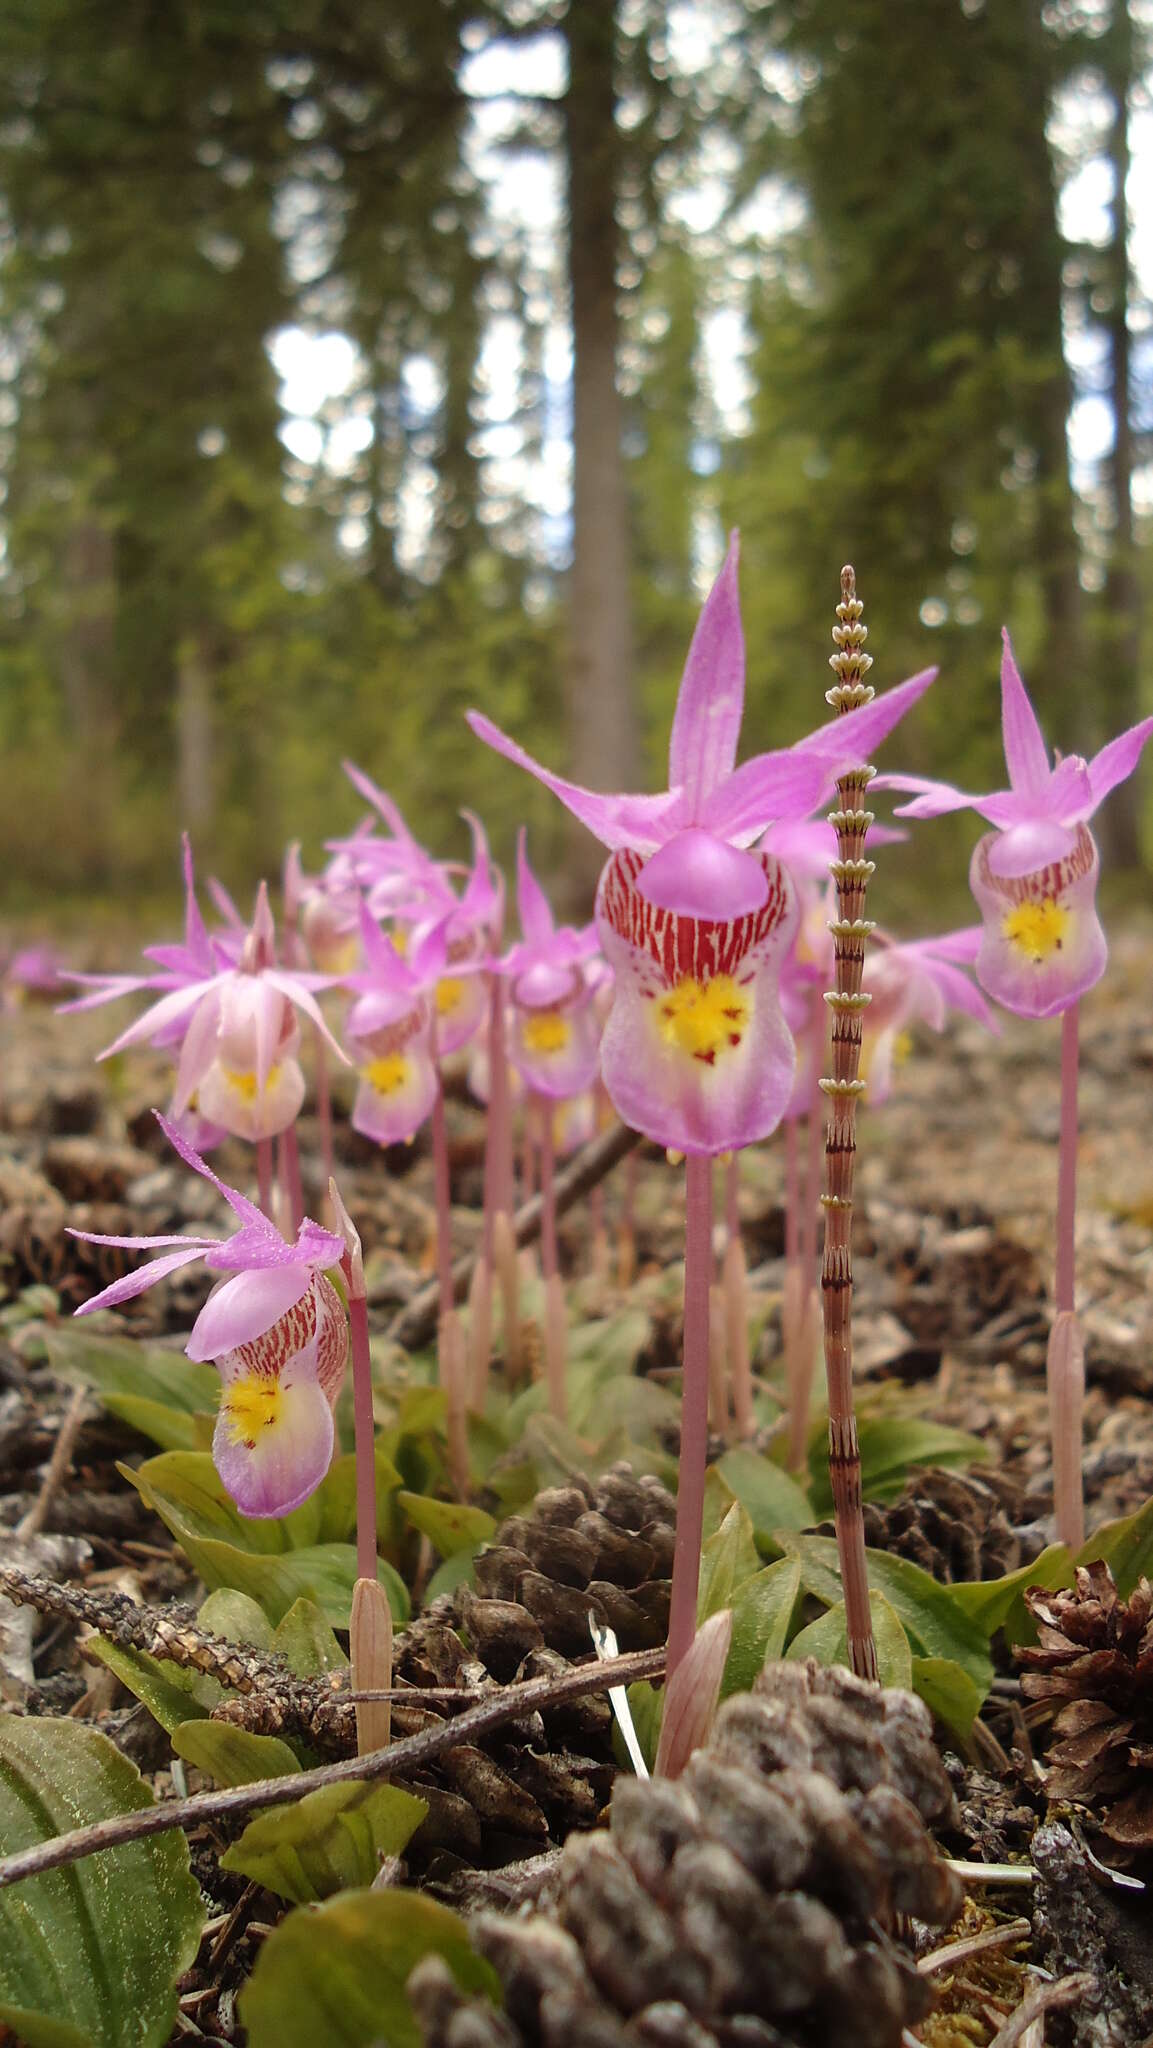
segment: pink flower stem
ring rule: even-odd
[[[439,1296],[439,1311],[442,1316],[452,1313],[454,1306],[452,1270],[451,1217],[451,1184],[443,1085],[438,1061],[437,1066],[437,1086],[431,1114],[431,1132],[433,1157],[436,1224],[436,1250]]]
[[[274,1185],[272,1140],[268,1138],[261,1138],[256,1141],[256,1155],[259,1204],[264,1213],[271,1221],[275,1221],[273,1198]]]
[[[785,1202],[784,1231],[786,1268],[796,1268],[799,1254],[799,1170],[798,1117],[792,1115],[786,1119],[784,1129],[785,1159]]]
[[[354,1410],[357,1574],[359,1578],[377,1579],[375,1433],[370,1352],[366,1300],[354,1285],[350,1261],[346,1253],[342,1266],[349,1294]]]
[[[1054,1503],[1057,1538],[1076,1553],[1084,1542],[1083,1417],[1085,1379],[1083,1338],[1075,1311],[1075,1227],[1078,1121],[1079,1008],[1075,1001],[1063,1014],[1061,1048],[1061,1103],[1059,1143],[1055,1288],[1056,1315],[1047,1350],[1046,1371],[1053,1472]]]
[[[542,1274],[546,1282],[558,1272],[558,1259],[555,1196],[555,1149],[553,1127],[553,1103],[545,1097],[537,1095],[534,1099],[539,1131],[542,1210],[541,1245]]]
[[[708,1156],[688,1155],[685,1167],[686,1218],[682,1419],[667,1670],[670,1679],[695,1638],[707,1454],[710,1327],[710,1285],[712,1262],[712,1161]]]
[[[316,1102],[325,1188],[334,1174],[332,1115],[327,1050],[324,1036],[314,1023],[313,1032]]]
[[[295,1126],[288,1127],[280,1136],[280,1152],[281,1181],[293,1234],[299,1231],[305,1212],[302,1184],[298,1141]]]
[[[738,1198],[739,1194],[739,1152],[734,1151],[730,1154],[726,1169],[725,1185],[726,1203],[726,1235],[728,1241],[740,1240],[740,1228]]]
[[[1061,1097],[1058,1178],[1055,1299],[1058,1312],[1072,1312],[1074,1307],[1076,1182],[1078,1131],[1079,1006],[1076,1001],[1063,1012],[1061,1040]]]

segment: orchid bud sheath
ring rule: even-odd
[[[374,1579],[378,1576],[376,1536],[376,1484],[372,1377],[366,1299],[353,1288],[347,1255],[342,1265],[349,1288],[349,1304],[353,1384],[357,1521],[356,1531],[357,1573],[360,1579]]]

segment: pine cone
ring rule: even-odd
[[[864,1509],[866,1545],[905,1557],[943,1583],[997,1578],[1016,1569],[1022,1561],[1022,1541],[1011,1525],[993,1488],[977,1475],[933,1469],[911,1475],[904,1493],[890,1505],[866,1504]]]
[[[427,2048],[724,2048],[773,2048],[851,2038],[856,2048],[892,2048],[927,2009],[932,1995],[891,1932],[900,1913],[946,1924],[961,1906],[961,1886],[934,1846],[924,1823],[951,1816],[953,1800],[921,1701],[809,1663],[766,1665],[752,1692],[725,1704],[711,1740],[676,1781],[620,1779],[613,1797],[610,1831],[573,1836],[564,1850],[552,1909],[515,1918],[483,1911],[470,1923],[474,1942],[503,1980],[505,2010],[461,1996],[440,1958],[425,1958],[408,1982]]]
[[[463,1593],[458,1604],[459,1620],[478,1654],[496,1677],[506,1679],[526,1652],[543,1644],[564,1655],[586,1654],[590,1644],[589,1613],[612,1628],[622,1651],[660,1646],[667,1632],[676,1501],[655,1477],[638,1477],[622,1461],[591,1484],[584,1479],[540,1493],[526,1514],[507,1518],[476,1563],[476,1594]]]
[[[1101,1561],[1077,1568],[1075,1589],[1053,1593],[1034,1587],[1024,1597],[1040,1631],[1038,1646],[1018,1648],[1017,1658],[1024,1667],[1023,1692],[1039,1705],[1034,1720],[1055,1711],[1046,1782],[1048,1798],[1077,1800],[1103,1817],[1103,1833],[1134,1855],[1153,1850],[1153,1586],[1143,1577],[1128,1600],[1121,1600],[1108,1565]]]

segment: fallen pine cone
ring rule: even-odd
[[[1076,1569],[1076,1588],[1052,1593],[1033,1587],[1023,1596],[1040,1632],[1037,1646],[1018,1648],[1024,1695],[1036,1703],[1033,1721],[1055,1714],[1045,1784],[1048,1798],[1074,1800],[1091,1808],[1102,1819],[1104,1835],[1133,1856],[1153,1850],[1153,1586],[1142,1577],[1128,1600],[1121,1600],[1108,1564],[1100,1561]]]
[[[866,1503],[864,1510],[866,1542],[869,1547],[904,1556],[943,1583],[996,1579],[1016,1569],[1022,1561],[1022,1544],[993,1488],[975,1474],[934,1469],[912,1474],[901,1497],[889,1504]]]
[[[482,1911],[470,1923],[473,1941],[503,1982],[504,2011],[463,1995],[440,1957],[426,1957],[408,1980],[427,2048],[694,2048],[781,2048],[845,2038],[857,2048],[895,2048],[931,2004],[931,1992],[894,1936],[898,1914],[946,1925],[960,1908],[962,1888],[927,1832],[926,1822],[949,1819],[954,1803],[923,1704],[910,1694],[881,1688],[810,1662],[767,1664],[752,1690],[722,1707],[712,1737],[676,1781],[621,1778],[614,1793],[609,1831],[574,1836],[564,1848],[550,1908],[509,1917]]]

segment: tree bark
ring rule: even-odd
[[[1131,338],[1127,322],[1131,291],[1126,185],[1130,169],[1129,100],[1133,74],[1133,35],[1127,0],[1114,0],[1114,16],[1104,53],[1104,66],[1113,97],[1114,113],[1108,152],[1114,175],[1113,238],[1108,255],[1110,303],[1106,321],[1110,345],[1110,391],[1115,437],[1107,471],[1114,512],[1113,542],[1105,592],[1103,701],[1111,734],[1135,722],[1140,714],[1139,681],[1141,630],[1141,595],[1136,563],[1132,495],[1134,456]],[[1111,866],[1134,867],[1141,865],[1139,784],[1133,777],[1116,789],[1101,820],[1101,836]]]
[[[629,523],[617,370],[619,324],[616,279],[618,232],[616,217],[618,145],[615,75],[615,6],[612,0],[571,0],[565,24],[570,76],[564,104],[568,186],[569,272],[573,342],[573,539],[566,680],[571,772],[576,781],[607,790],[637,788],[640,779],[638,715],[633,693]],[[584,833],[569,868],[574,891],[592,886],[604,857]]]
[[[212,670],[203,636],[192,634],[184,641],[177,653],[177,700],[176,704],[177,774],[182,826],[196,837],[205,834],[212,824],[214,810],[212,765],[213,761]]]

